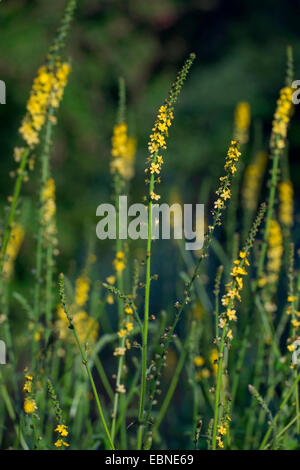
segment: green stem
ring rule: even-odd
[[[115,448],[110,434],[108,429],[99,398],[93,378],[88,363],[87,357],[82,347],[75,328],[65,302],[64,285],[63,275],[61,274],[59,277],[59,292],[61,300],[62,305],[66,315],[69,322],[69,326],[73,333],[76,342],[80,352],[83,364],[86,369],[90,382],[96,402],[99,414],[107,437],[110,445],[111,450],[115,450]]]
[[[157,432],[160,425],[164,417],[172,398],[178,383],[178,381],[186,359],[188,351],[190,336],[190,334],[186,340],[184,345],[181,351],[178,362],[175,369],[174,373],[166,395],[164,400],[160,408],[158,416],[156,419],[152,429],[153,429],[153,435]]]
[[[112,441],[114,442],[116,431],[116,423],[118,410],[119,398],[120,393],[118,391],[119,387],[121,384],[122,373],[124,361],[124,356],[120,354],[118,362],[117,375],[116,384],[116,388],[114,396],[114,400],[112,418],[111,431]],[[122,320],[124,316],[124,304],[123,300],[118,296],[117,303],[118,301],[118,319],[119,329],[121,326]],[[118,179],[116,177],[115,182],[116,203],[117,211],[117,227],[119,227],[119,202],[118,197],[120,192]],[[117,284],[119,292],[123,292],[123,272],[117,273]],[[116,252],[123,251],[123,245],[121,239],[117,238],[116,243]],[[125,337],[122,337],[120,340],[119,348],[125,348]]]
[[[137,449],[140,450],[142,445],[142,438],[144,426],[143,417],[144,419],[144,412],[146,388],[147,353],[148,330],[149,312],[150,289],[151,277],[151,250],[152,228],[152,208],[151,193],[153,192],[154,184],[154,176],[152,173],[149,188],[149,196],[148,219],[148,237],[147,241],[146,264],[146,273],[145,296],[144,317],[144,321],[142,337],[142,373],[139,410],[138,419],[139,423],[137,445]],[[154,163],[156,160],[156,154],[155,156]]]
[[[225,341],[226,333],[226,327],[223,328],[221,343],[220,347],[218,360],[217,375],[216,389],[215,404],[214,416],[213,431],[212,446],[212,450],[216,450],[216,438],[217,434],[218,416],[219,404],[220,396],[220,392],[222,373],[223,358]]]

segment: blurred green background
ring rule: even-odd
[[[212,201],[224,163],[224,158],[232,135],[234,110],[238,101],[248,101],[252,108],[251,140],[243,157],[246,161],[251,159],[258,128],[262,130],[260,147],[267,150],[273,114],[279,89],[284,85],[286,62],[286,45],[293,45],[295,64],[295,78],[300,79],[300,43],[299,28],[300,2],[296,0],[283,1],[183,0],[102,0],[80,0],[67,42],[66,55],[72,62],[72,71],[59,112],[53,145],[51,166],[57,187],[57,215],[59,246],[58,269],[73,273],[84,264],[88,241],[92,241],[98,257],[98,278],[102,280],[112,272],[113,245],[98,241],[95,234],[97,205],[111,200],[112,187],[109,169],[112,130],[116,119],[118,99],[118,79],[121,75],[126,81],[129,131],[137,137],[136,174],[131,186],[132,202],[141,202],[145,193],[144,171],[148,139],[158,108],[162,103],[179,68],[190,52],[196,52],[197,58],[179,99],[164,161],[163,183],[159,189],[163,201],[168,201],[171,193],[179,193],[183,202],[205,202],[200,195],[208,192],[208,201]],[[0,77],[7,85],[7,104],[0,106],[1,169],[0,173],[1,213],[14,182],[7,175],[16,167],[12,156],[14,146],[22,144],[17,133],[34,76],[44,60],[61,18],[65,2],[61,0],[3,0],[0,6]],[[174,256],[174,246],[163,242],[155,243],[154,270],[160,270],[161,281],[156,288],[152,308],[158,310],[172,306],[175,299],[178,260]],[[34,268],[35,205],[31,201],[38,201],[39,164],[37,170],[24,187],[23,198],[28,215],[25,223],[27,233],[17,268],[18,279],[24,278],[22,287],[34,284],[30,269]],[[296,209],[300,176],[299,150],[300,146],[300,123],[299,112],[296,106],[289,134],[291,177],[294,186]],[[164,254],[173,263],[159,262]],[[179,418],[185,420],[183,403]]]
[[[52,167],[57,186],[58,221],[62,254],[67,258],[80,254],[87,227],[96,223],[95,211],[98,204],[109,200],[111,190],[109,173],[110,141],[117,108],[117,79],[122,75],[127,82],[129,127],[138,137],[137,166],[132,199],[138,203],[144,195],[143,171],[147,150],[147,141],[157,110],[178,70],[189,52],[196,52],[197,60],[181,95],[166,154],[161,190],[166,199],[171,186],[179,184],[187,202],[197,199],[202,181],[210,179],[214,187],[223,164],[225,151],[232,134],[234,108],[238,101],[249,101],[252,113],[252,132],[254,122],[260,120],[264,131],[264,145],[267,149],[270,126],[277,96],[285,75],[285,48],[289,43],[294,47],[296,79],[300,61],[300,42],[298,21],[300,4],[297,0],[281,1],[161,0],[100,1],[86,0],[79,3],[67,43],[67,56],[71,58],[73,69],[60,111],[52,156]],[[60,20],[65,2],[56,0],[49,2],[34,0],[11,0],[2,2],[0,9],[1,38],[0,47],[0,76],[7,84],[7,104],[0,108],[0,133],[2,153],[1,161],[0,186],[3,199],[11,192],[12,185],[7,175],[14,167],[12,156],[13,147],[18,144],[17,131],[36,70],[43,61]],[[299,185],[299,165],[298,152],[300,144],[299,115],[297,109],[290,132],[290,156],[293,168],[292,177],[295,188]],[[26,191],[34,195],[37,191],[29,182]]]

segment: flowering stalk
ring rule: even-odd
[[[255,237],[264,215],[266,208],[265,204],[262,204],[257,215],[245,244],[245,247],[240,251],[239,258],[234,262],[234,266],[231,273],[232,280],[226,286],[227,292],[222,299],[222,304],[226,307],[226,311],[219,316],[219,326],[222,330],[222,335],[218,355],[218,361],[216,387],[215,405],[213,431],[212,444],[212,449],[215,450],[218,440],[218,446],[222,448],[223,446],[222,436],[226,435],[227,430],[220,432],[219,417],[219,405],[221,384],[221,380],[223,369],[223,363],[224,351],[226,344],[229,348],[230,343],[233,339],[232,330],[229,326],[231,321],[237,321],[236,310],[234,309],[235,303],[235,299],[241,301],[240,293],[243,287],[243,276],[248,275],[245,266],[250,266],[247,257],[254,242]],[[219,431],[219,435],[217,435],[217,431]]]
[[[44,121],[42,115],[35,116],[35,120],[31,121],[32,126],[28,124],[27,114],[23,120],[20,130],[20,133],[27,145],[22,151],[20,157],[20,164],[17,172],[17,176],[11,201],[7,220],[5,226],[3,240],[1,245],[0,258],[0,277],[2,274],[3,265],[7,244],[10,237],[22,184],[26,175],[26,170],[28,159],[30,153],[38,142],[38,132],[40,132]],[[66,36],[68,32],[76,5],[76,0],[68,0],[64,15],[53,44],[50,49],[48,57],[49,65],[53,65],[58,54],[63,46]],[[29,102],[28,101],[27,107],[28,109]]]
[[[258,261],[257,280],[254,288],[256,289],[263,272],[271,221],[272,219],[278,178],[279,160],[283,153],[286,143],[288,126],[289,124],[293,108],[292,99],[293,89],[289,86],[281,89],[274,116],[272,132],[270,141],[271,155],[273,162],[271,173],[269,193],[265,227],[259,260]]]
[[[64,282],[64,277],[62,273],[59,276],[58,284],[60,300],[68,321],[69,322],[69,326],[74,336],[75,340],[80,352],[83,364],[86,369],[91,385],[96,402],[100,417],[107,437],[110,445],[111,450],[115,450],[114,445],[106,423],[99,398],[96,388],[95,383],[90,370],[88,363],[87,357],[83,349],[81,344],[75,327],[71,316],[69,312],[66,304]]]
[[[184,308],[190,301],[190,295],[194,282],[199,276],[199,270],[202,262],[208,255],[208,251],[212,241],[215,228],[221,225],[221,217],[226,205],[227,200],[230,199],[230,186],[232,178],[237,169],[237,163],[241,154],[238,149],[238,142],[232,141],[227,153],[225,164],[226,175],[220,178],[221,183],[217,193],[218,197],[214,204],[214,209],[212,212],[213,218],[212,225],[210,225],[204,239],[204,243],[199,255],[199,259],[192,276],[186,287],[183,300],[181,302],[177,301],[175,304],[177,311],[172,325],[166,328],[164,333],[161,337],[161,350],[155,363],[155,372],[152,370],[149,376],[151,380],[149,394],[149,403],[145,421],[149,422],[155,394],[157,389],[157,382],[161,374],[161,370],[165,362],[167,351],[176,327]]]
[[[160,199],[159,195],[154,193],[155,183],[160,183],[160,178],[159,176],[163,162],[163,158],[158,154],[159,150],[166,150],[166,137],[168,137],[168,130],[174,117],[173,113],[174,107],[184,82],[195,58],[195,54],[190,54],[190,56],[186,61],[170,90],[169,95],[164,104],[159,110],[158,116],[153,128],[153,133],[150,137],[150,141],[148,146],[150,154],[147,160],[146,174],[150,174],[150,181],[147,177],[146,183],[149,184],[148,203],[148,234],[146,252],[146,272],[145,293],[144,316],[144,321],[142,339],[142,370],[140,400],[138,418],[139,424],[137,442],[137,449],[141,449],[144,424],[144,414],[146,387],[147,351],[148,332],[149,310],[150,293],[151,271],[151,251],[152,229],[152,218],[153,200],[156,201]]]
[[[35,275],[36,281],[34,291],[34,334],[36,330],[40,311],[40,295],[43,260],[43,251],[46,239],[47,250],[48,270],[52,264],[52,260],[48,257],[53,254],[49,247],[49,243],[47,232],[49,228],[50,219],[54,217],[53,210],[55,206],[54,200],[45,199],[44,195],[49,179],[50,172],[49,165],[53,127],[56,122],[55,111],[59,106],[70,71],[70,67],[68,63],[62,63],[58,60],[52,65],[57,56],[52,56],[49,66],[42,67],[39,71],[29,102],[33,99],[35,104],[29,107],[28,114],[24,119],[23,127],[38,117],[46,118],[46,125],[41,160],[41,179],[39,196],[38,227]],[[50,314],[49,309],[49,291],[51,287],[51,278],[47,277],[47,294],[46,313],[48,319]],[[33,362],[35,365],[36,349],[35,342],[33,340]],[[35,110],[40,107],[40,114],[36,117]],[[36,96],[43,96],[43,99],[37,99]],[[42,104],[46,99],[46,105]]]

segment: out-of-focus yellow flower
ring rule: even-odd
[[[279,220],[285,225],[289,227],[293,226],[293,186],[291,181],[284,181],[279,184],[279,202],[280,200],[279,208]]]
[[[107,303],[110,305],[114,304],[114,298],[112,294],[108,294],[106,298]]]
[[[55,217],[56,211],[55,192],[56,188],[55,187],[55,183],[53,178],[49,178],[46,182],[42,191],[42,223],[44,227],[44,231],[43,234],[45,239],[49,241],[50,240],[55,244],[57,243],[56,236],[57,231],[56,228],[56,222]]]
[[[116,256],[113,262],[117,275],[120,275],[125,268],[125,256],[124,252],[120,251],[119,250],[116,254]]]
[[[283,243],[281,229],[279,223],[275,220],[271,220],[269,230],[267,258],[268,256],[267,267],[267,278],[269,283],[273,284],[277,282],[279,276],[283,251]]]
[[[124,122],[120,124],[118,124],[114,127],[112,141],[112,149],[111,153],[112,157],[111,166],[111,171],[113,174],[117,173],[125,180],[129,180],[133,178],[134,174],[134,162],[136,150],[136,139],[127,135],[127,126]]]
[[[216,375],[218,367],[217,363],[218,359],[218,353],[217,349],[212,349],[211,353],[209,358],[214,375]]]
[[[242,190],[243,205],[248,209],[254,211],[257,207],[259,192],[263,178],[265,170],[267,164],[268,156],[267,152],[261,151],[256,153],[253,163],[252,163],[246,168]]]
[[[75,293],[75,302],[79,307],[83,307],[86,303],[88,299],[88,297],[90,286],[90,279],[86,276],[82,276],[78,278],[77,278],[76,282]]]
[[[249,138],[249,129],[251,118],[251,114],[250,107],[249,103],[245,102],[240,102],[236,107],[235,111],[234,124],[234,138],[242,144],[248,143]]]
[[[84,311],[80,311],[71,316],[78,335],[80,342],[83,343],[87,341],[93,344],[97,339],[99,326],[95,319],[91,317]],[[60,333],[60,338],[66,340],[73,340],[69,333],[69,323],[63,310],[58,306],[58,317],[59,317],[56,321],[56,326]]]
[[[5,278],[10,278],[13,272],[14,267],[14,263],[18,254],[25,234],[24,230],[20,224],[15,223],[13,228],[11,232],[10,238],[7,245],[5,256],[3,264],[3,274]]]
[[[198,356],[194,358],[194,363],[196,367],[201,367],[204,363],[205,362],[203,357],[202,356]]]

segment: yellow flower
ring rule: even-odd
[[[117,349],[116,347],[113,353],[114,356],[124,356],[125,354],[126,348],[121,347],[117,347]]]
[[[291,344],[287,346],[287,349],[291,352],[295,351],[296,348],[295,348],[294,344]]]
[[[237,106],[235,112],[235,123],[234,121],[235,126],[234,135],[235,139],[239,141],[243,144],[247,143],[249,138],[250,114],[250,105],[246,102],[240,102]]]
[[[280,95],[277,101],[277,105],[272,126],[272,133],[270,142],[271,148],[276,149],[282,150],[285,144],[285,140],[287,135],[287,130],[292,113],[293,109],[292,97],[293,93],[293,89],[289,87],[285,87],[280,90]]]
[[[153,191],[150,196],[151,196],[151,199],[155,200],[159,200],[160,199],[160,195],[155,194]]]
[[[210,354],[210,361],[214,374],[216,374],[217,370],[218,353],[217,349],[213,349]]]
[[[233,338],[232,331],[230,328],[227,334],[227,338],[228,336],[229,340],[232,340]]]
[[[34,413],[34,412],[37,408],[37,406],[35,400],[30,398],[25,398],[24,405],[24,410],[26,414],[30,414]]]
[[[152,162],[154,163],[151,163],[150,169],[150,173],[152,174],[156,173],[159,174],[160,172],[160,165],[156,163]]]
[[[63,424],[58,424],[55,430],[55,431],[59,433],[62,437],[66,437],[69,433],[68,434],[67,426]]]
[[[218,443],[218,447],[220,448],[224,448],[224,445],[222,440],[220,436],[216,436],[217,441]]]
[[[120,251],[116,253],[116,256],[113,262],[113,264],[118,275],[125,269],[125,254],[122,252]]]
[[[126,324],[126,328],[129,332],[130,331],[133,329],[133,323],[130,322]]]
[[[11,232],[11,234],[7,245],[5,257],[3,263],[3,274],[5,278],[9,278],[12,276],[14,268],[14,264],[20,249],[25,234],[24,230],[20,224],[15,223]]]
[[[222,425],[218,425],[218,430],[219,434],[223,435],[222,436],[226,435],[227,431],[226,427]]]
[[[237,320],[236,311],[235,309],[231,309],[229,308],[226,313],[228,317],[229,320],[231,321],[235,321]]]
[[[106,281],[111,285],[115,284],[116,280],[115,276],[112,275],[108,277],[107,276]]]
[[[222,199],[218,198],[214,203],[214,208],[217,209],[222,209],[224,206],[224,201]]]
[[[37,77],[34,80],[29,99],[26,106],[27,112],[22,121],[19,131],[22,137],[26,142],[28,146],[32,148],[39,143],[39,133],[44,125],[48,108],[51,107],[57,108],[62,98],[64,89],[67,83],[67,79],[71,69],[69,65],[70,64],[57,62],[55,69],[51,70],[46,65],[41,67],[38,71]]]
[[[64,447],[62,446],[69,447],[69,444],[61,439],[58,439],[54,444],[57,448]]]
[[[249,165],[246,169],[242,189],[243,205],[249,210],[254,211],[257,207],[259,193],[261,186],[264,173],[267,163],[268,158],[268,154],[264,151],[260,151],[255,154],[254,162]]]
[[[112,174],[117,173],[124,179],[129,181],[134,175],[134,160],[136,149],[136,139],[127,136],[127,126],[124,122],[115,126],[113,131],[112,144],[112,149],[111,154],[113,158],[110,165]]]
[[[32,382],[30,381],[26,381],[23,387],[23,391],[27,393],[31,393],[32,389]]]
[[[234,266],[236,267],[233,267],[233,269],[231,273],[231,276],[235,277],[241,275],[247,275],[247,271],[242,267],[238,266]]]
[[[129,315],[133,314],[133,309],[131,307],[127,306],[126,306],[124,311],[125,311],[126,314]]]
[[[119,384],[116,388],[116,392],[119,393],[126,393],[126,390],[123,384]]]
[[[220,197],[225,200],[229,199],[231,197],[231,193],[230,189],[225,189],[221,194],[221,196]]]
[[[124,338],[122,337],[126,336],[127,333],[125,329],[122,329],[117,333],[120,338]]]
[[[82,277],[77,278],[76,282],[75,293],[75,302],[78,306],[83,307],[86,303],[88,299],[88,297],[90,286],[90,280],[89,278],[85,276],[80,276]]]
[[[202,356],[198,356],[194,358],[194,363],[196,367],[201,367],[204,363],[205,362],[203,357]]]
[[[293,224],[293,186],[291,181],[284,181],[279,184],[279,199],[280,203],[279,208],[279,220],[285,225],[291,227]]]
[[[297,300],[297,297],[295,296],[288,296],[287,301],[289,302],[293,302]]]
[[[206,379],[210,377],[210,373],[209,369],[205,368],[204,367],[201,371],[202,378]]]
[[[268,241],[268,250],[267,255],[268,259],[267,264],[267,276],[269,284],[275,284],[278,279],[281,267],[281,260],[283,252],[283,242],[281,230],[279,223],[275,220],[271,220],[270,223]]]

